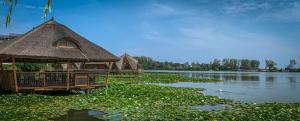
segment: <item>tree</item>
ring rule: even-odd
[[[8,6],[8,13],[5,20],[6,26],[7,28],[10,23],[11,21],[12,12],[14,7],[15,8],[17,4],[17,1],[19,0],[2,0],[4,5]],[[48,18],[47,17],[48,12],[51,12],[51,8],[52,0],[47,0],[46,3],[46,4],[43,10],[44,14],[44,18]]]
[[[251,60],[251,69],[255,69],[253,70],[259,69],[260,61],[256,60]]]
[[[189,62],[185,62],[184,65],[184,69],[189,69],[190,67]]]
[[[289,64],[286,69],[287,70],[292,71],[290,70],[294,70],[294,67],[297,63],[295,59],[291,59]]]
[[[251,68],[251,61],[247,59],[242,59],[241,62],[241,67],[240,68],[244,70],[250,70]]]
[[[238,60],[236,59],[230,59],[230,66],[232,70],[237,70],[239,67]]]
[[[277,68],[275,66],[278,64],[276,63],[272,60],[266,60],[265,64],[266,62],[266,68],[268,71],[272,71],[273,70]]]
[[[232,69],[230,65],[230,59],[228,59],[226,58],[222,60],[222,63],[221,70],[231,70]]]
[[[219,71],[221,66],[221,61],[218,59],[214,59],[212,65],[212,70]]]
[[[295,59],[291,59],[290,62],[291,63],[287,66],[291,69],[295,68],[294,67],[297,63]]]

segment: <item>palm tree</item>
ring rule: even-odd
[[[17,1],[19,0],[1,0],[3,1],[3,5],[9,6],[8,7],[8,13],[5,20],[6,26],[7,27],[8,27],[9,23],[10,25],[13,8],[15,8],[17,4]],[[51,6],[52,0],[47,0],[46,3],[46,4],[43,11],[44,13],[44,18],[47,18],[47,13],[51,11]]]

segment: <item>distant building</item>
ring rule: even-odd
[[[11,33],[8,35],[0,35],[0,42],[4,40],[9,40],[14,39],[21,36],[23,34],[19,34]]]
[[[130,72],[136,73],[140,73],[141,71],[140,67],[139,69],[138,61],[126,53],[118,58],[120,58],[120,60],[114,63],[112,68],[113,70],[113,72],[128,73],[132,73]]]

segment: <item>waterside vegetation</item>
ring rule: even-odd
[[[114,114],[121,114],[123,120],[300,120],[300,103],[288,104],[271,103],[267,104],[242,104],[231,100],[221,99],[215,96],[203,95],[199,89],[189,88],[184,88],[166,87],[153,84],[146,84],[155,82],[166,83],[187,81],[202,82],[215,82],[219,80],[201,80],[203,79],[191,78],[174,74],[146,73],[147,74],[137,76],[123,75],[112,76],[110,80],[110,87],[106,89],[102,88],[94,90],[86,94],[72,94],[60,95],[38,94],[19,93],[17,94],[0,94],[0,120],[13,120],[17,121],[30,120],[34,121],[41,120],[49,120],[54,119],[62,115],[66,114],[68,110],[73,109],[79,110],[82,109],[92,109],[105,111],[112,115],[107,118],[114,117]],[[227,104],[232,106],[232,108],[227,110],[211,111],[204,111],[190,108],[191,106],[200,105],[213,105],[216,104]]]
[[[295,65],[297,64],[295,59],[291,59],[289,64],[288,64],[286,68],[280,68],[278,67],[276,62],[272,60],[266,60],[264,63],[265,65],[263,69],[259,66],[263,64],[259,60],[243,59],[226,58],[221,60],[222,59],[215,59],[209,63],[205,63],[193,62],[189,63],[189,62],[182,63],[168,62],[170,61],[161,62],[154,59],[150,57],[142,56],[137,56],[133,58],[136,58],[139,62],[139,64],[143,69],[148,70],[181,70],[202,71],[211,71],[209,70],[218,71],[258,71],[279,72],[300,72],[300,68],[296,68]]]

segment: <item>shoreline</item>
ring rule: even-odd
[[[203,71],[187,70],[145,70],[143,71],[148,73],[149,71],[150,73],[153,72],[159,72],[157,73],[164,72],[174,73],[179,72],[187,72],[198,73],[196,72],[203,73],[300,73],[300,72],[274,72],[258,71]]]
[[[18,94],[8,94],[0,95],[0,119],[9,120],[47,120],[59,117],[67,114],[68,111],[72,109],[78,110],[87,109],[97,109],[97,107],[108,107],[99,109],[97,110],[109,112],[113,114],[117,112],[121,114],[123,119],[138,120],[222,120],[251,120],[249,119],[263,120],[267,119],[272,120],[278,120],[282,119],[291,120],[296,120],[300,118],[298,114],[300,110],[300,103],[291,103],[287,104],[279,103],[251,104],[242,104],[236,101],[218,98],[215,96],[203,95],[203,93],[199,93],[199,89],[187,88],[166,87],[158,85],[154,85],[133,83],[132,82],[173,82],[188,81],[202,82],[217,81],[215,80],[210,80],[198,79],[182,76],[175,74],[148,74],[140,75],[130,78],[120,78],[121,75],[111,77],[110,82],[111,86],[107,89],[103,88],[93,90],[89,93],[85,94],[73,94],[62,96],[56,96],[36,94],[16,93]],[[231,110],[211,111],[204,111],[190,108],[191,106],[202,105],[215,105],[217,104],[227,104],[232,106]],[[279,112],[283,115],[273,115]]]

